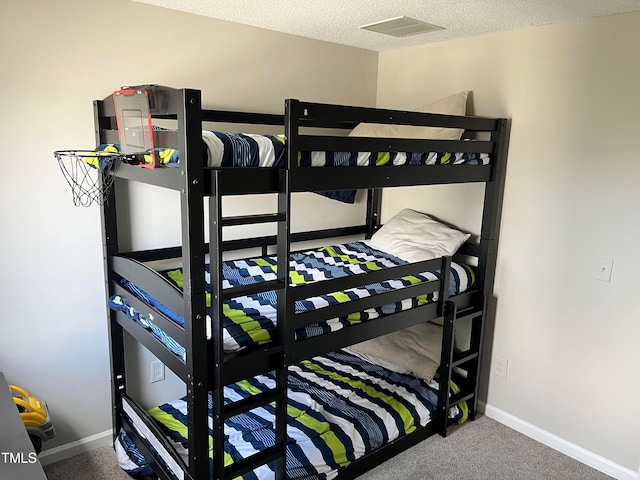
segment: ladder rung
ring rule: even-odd
[[[448,405],[451,407],[455,406],[461,403],[474,397],[475,393],[474,392],[466,393],[462,390],[460,393],[452,395],[449,399]]]
[[[252,295],[258,293],[276,290],[283,288],[284,282],[277,280],[269,280],[247,285],[242,285],[223,289],[223,300],[227,300],[233,298]]]
[[[283,391],[275,389],[263,392],[233,403],[224,406],[224,414],[225,418],[229,418],[240,413],[246,412],[273,402],[283,399]]]
[[[222,218],[222,226],[246,225],[250,224],[265,223],[269,223],[281,221],[285,220],[285,216],[277,213],[270,214],[263,214],[249,215],[226,217]]]
[[[476,318],[482,315],[483,311],[481,310],[476,310],[475,306],[464,310],[458,310],[456,316],[456,320],[462,319],[465,318]]]
[[[282,366],[284,349],[282,345],[275,344],[268,344],[267,346],[261,347],[256,351],[250,352],[238,352],[225,355],[225,368],[223,368],[223,373],[222,380],[224,385],[236,382],[240,380],[252,377],[256,375],[280,368]]]
[[[256,468],[283,456],[283,449],[278,445],[274,445],[244,459],[237,461],[225,468],[224,473],[224,479],[233,479],[242,475]]]
[[[479,353],[476,351],[468,350],[462,352],[454,354],[453,361],[450,368],[454,368],[466,363],[477,358],[478,358]]]

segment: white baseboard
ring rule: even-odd
[[[640,472],[636,472],[615,463],[601,456],[587,450],[577,445],[571,443],[555,435],[518,418],[489,404],[483,403],[479,406],[479,410],[484,411],[485,415],[541,443],[578,461],[604,473],[618,480],[636,480],[640,479]]]
[[[108,430],[73,442],[42,451],[39,456],[40,463],[43,465],[48,465],[104,446],[112,444],[113,439],[112,434],[112,430]]]

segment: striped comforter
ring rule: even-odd
[[[285,138],[281,136],[229,133],[213,131],[203,131],[203,139],[206,147],[207,163],[209,167],[284,167],[286,160]],[[489,154],[432,152],[416,153],[394,152],[300,152],[298,160],[300,166],[311,166],[315,167],[330,166],[434,165],[455,164],[485,165],[490,162]]]
[[[356,460],[389,442],[410,433],[433,420],[437,403],[437,382],[428,383],[413,376],[396,373],[341,350],[293,365],[289,370],[288,411],[287,479],[332,479],[343,469]],[[225,423],[225,464],[228,465],[274,444],[275,434],[273,427],[275,420],[273,404],[231,417]],[[187,453],[187,400],[183,398],[151,409],[148,413],[183,456]],[[263,375],[225,387],[225,404],[237,401],[275,386],[274,375]],[[272,467],[265,465],[243,476],[245,480],[273,478]],[[464,412],[456,407],[448,415],[464,422]]]
[[[202,131],[203,139],[203,150],[206,165],[210,167],[277,167],[282,168],[286,166],[286,144],[283,136],[232,133],[213,131]],[[333,152],[299,152],[299,165],[316,167],[331,166],[432,165],[445,165],[449,164],[486,165],[490,163],[490,156],[485,153],[409,152]],[[155,148],[161,166],[178,167],[180,163],[180,151],[172,148]],[[100,144],[95,151],[119,151],[121,146],[117,144]],[[154,161],[149,151],[144,157],[146,163],[150,163]]]
[[[372,248],[363,242],[353,242],[292,254],[290,264],[290,282],[294,285],[359,274],[408,263],[394,256]],[[270,291],[248,296],[242,296],[225,301],[223,308],[224,345],[225,351],[237,351],[251,346],[269,343],[276,333],[276,291]],[[441,272],[435,271],[359,287],[303,300],[296,302],[295,308],[298,313],[390,291],[439,278]],[[423,305],[437,299],[437,292],[350,314],[296,330],[296,339],[303,339],[339,330],[347,326]],[[250,259],[223,262],[222,270],[224,277],[223,288],[276,279],[276,258],[272,256]],[[148,327],[176,354],[184,355],[184,348],[158,330],[151,320],[143,317],[130,307],[119,297],[112,297],[109,303],[112,309],[123,311],[133,319]],[[475,282],[475,275],[470,267],[452,262],[449,291],[450,296],[467,290]],[[184,325],[184,319],[136,286],[125,280],[125,287],[167,315],[180,325]],[[182,289],[183,283],[182,271],[178,269],[164,272],[167,278]],[[211,278],[207,272],[207,284]],[[210,304],[209,293],[206,302]]]
[[[213,131],[203,131],[203,153],[206,165],[210,167],[273,167],[284,168],[286,164],[285,140],[283,136],[229,133]],[[334,152],[307,151],[299,153],[298,162],[300,166],[327,167],[349,166],[452,165],[464,164],[469,165],[486,165],[490,163],[489,155],[484,153],[406,152]],[[172,148],[156,148],[159,165],[170,167],[180,167],[180,152]],[[322,195],[351,205],[355,200],[356,190],[340,190],[316,192]],[[107,149],[119,151],[120,145],[104,144],[96,148],[96,152]],[[143,156],[146,163],[153,163],[154,157],[149,153]]]

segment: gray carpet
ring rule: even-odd
[[[431,480],[575,480],[606,480],[610,477],[547,447],[484,416],[455,430],[444,439],[436,435],[408,450],[360,477],[363,480],[385,480],[408,479]],[[98,478],[114,480],[130,480],[129,476],[119,469],[113,449],[108,446],[44,467],[49,480],[86,480]]]

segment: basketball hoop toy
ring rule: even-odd
[[[107,200],[114,182],[116,171],[121,162],[127,156],[118,152],[106,151],[78,150],[60,150],[53,153],[56,158],[63,174],[72,191],[74,205],[87,207],[94,202],[102,206]]]
[[[102,206],[106,203],[115,180],[116,172],[122,162],[147,168],[154,169],[160,165],[159,155],[154,147],[152,111],[156,114],[167,113],[173,97],[171,91],[151,84],[134,87],[125,87],[113,92],[113,102],[115,110],[119,141],[118,145],[102,145],[95,150],[59,150],[54,153],[64,177],[71,188],[75,205],[87,207],[95,202]]]

